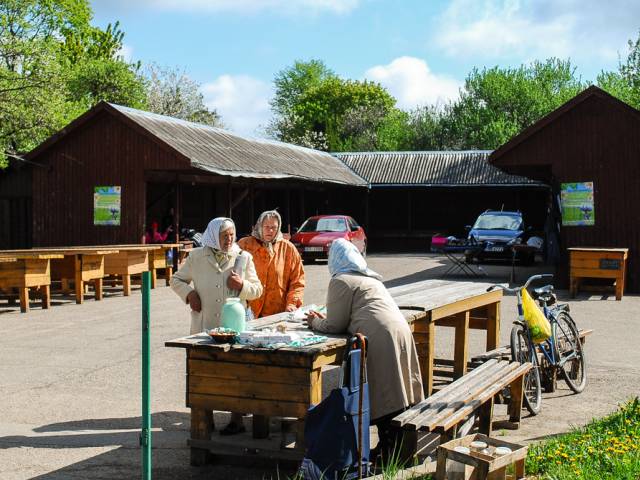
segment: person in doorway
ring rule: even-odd
[[[165,242],[167,238],[172,231],[172,227],[170,225],[164,232],[160,232],[158,229],[159,226],[157,220],[152,220],[150,229],[146,233],[144,239],[146,244],[161,243]]]
[[[304,271],[301,257],[294,245],[283,237],[281,232],[282,222],[280,214],[274,210],[262,212],[255,225],[251,236],[240,239],[238,243],[243,250],[250,252],[253,256],[258,276],[264,288],[262,295],[258,298],[249,302],[249,306],[256,318],[267,316],[286,311],[292,311],[302,306],[305,283]]]
[[[183,265],[170,281],[171,288],[191,309],[191,319],[190,334],[194,334],[213,328],[221,326],[222,307],[228,297],[238,296],[246,306],[246,302],[260,297],[263,290],[250,253],[243,273],[232,270],[236,258],[242,251],[235,241],[235,223],[229,218],[220,217],[211,220],[203,236],[203,247],[193,249]],[[232,412],[231,421],[220,434],[233,434],[245,431],[242,421],[242,414]]]
[[[337,239],[330,246],[328,265],[331,278],[327,292],[326,315],[313,311],[309,312],[308,318],[309,328],[324,333],[361,333],[368,338],[369,344],[366,363],[370,392],[370,411],[372,424],[377,425],[380,442],[375,450],[383,454],[391,453],[395,447],[395,440],[390,438],[389,429],[392,418],[410,406],[423,400],[424,396],[416,347],[408,323],[381,281],[380,275],[370,270],[356,246],[344,239]]]

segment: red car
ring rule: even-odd
[[[339,238],[343,238],[353,243],[363,255],[366,255],[367,239],[363,228],[351,217],[343,215],[321,215],[308,218],[298,230],[291,238],[291,242],[296,246],[303,260],[313,260],[319,258],[327,258],[330,245],[335,240]]]

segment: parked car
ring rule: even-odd
[[[314,260],[320,258],[327,258],[329,248],[332,242],[339,238],[343,238],[353,243],[363,255],[366,255],[367,239],[364,230],[352,217],[343,215],[321,215],[308,218],[291,238],[291,242],[296,246],[303,260]]]
[[[496,258],[511,259],[513,254],[511,247],[516,244],[522,244],[527,243],[527,239],[530,235],[530,227],[526,227],[521,212],[517,211],[494,211],[488,210],[479,215],[473,226],[471,226],[468,235],[468,242],[484,243],[484,250],[467,255],[466,262],[472,262],[474,257],[481,261],[488,258]],[[519,253],[519,258],[523,263],[532,264],[535,259],[535,252]]]

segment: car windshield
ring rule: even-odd
[[[484,214],[479,216],[473,227],[474,229],[493,230],[519,230],[522,223],[522,219],[521,217],[506,215],[488,214]]]
[[[347,231],[346,221],[340,218],[320,218],[318,219],[309,219],[303,224],[299,230],[299,232],[343,232]]]

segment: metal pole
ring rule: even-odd
[[[150,272],[142,272],[142,429],[140,440],[142,455],[142,476],[143,480],[151,480],[151,426],[150,403]]]

